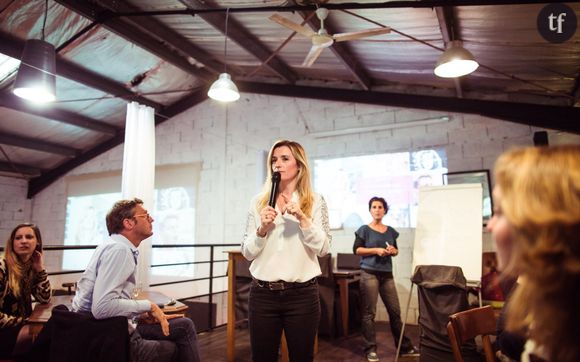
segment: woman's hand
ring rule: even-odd
[[[275,226],[274,221],[277,215],[277,211],[270,206],[265,206],[260,212],[260,218],[261,224],[257,231],[257,235],[261,237],[265,237],[269,231],[271,231]]]
[[[396,256],[398,253],[398,249],[391,245],[390,245],[388,246],[387,246],[386,250],[388,254],[389,255]]]
[[[299,221],[301,221],[305,216],[304,214],[300,208],[299,204],[296,203],[291,201],[289,203],[286,199],[286,204],[284,208],[283,213],[287,212],[289,214],[293,216]],[[286,198],[285,195],[282,195],[283,198]]]
[[[299,222],[301,228],[306,229],[310,227],[311,223],[310,219],[306,217],[306,216],[301,209],[299,204],[290,200],[286,195],[282,194],[282,198],[284,199],[285,205],[282,213],[287,213],[295,217]]]
[[[384,257],[390,255],[388,252],[388,249],[384,248],[375,248],[374,250],[376,255],[378,255],[380,257]]]
[[[33,269],[37,272],[44,270],[43,254],[37,250],[35,250],[32,255],[32,263]]]

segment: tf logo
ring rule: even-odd
[[[539,13],[537,19],[537,27],[540,34],[546,41],[553,43],[561,43],[567,41],[575,34],[577,26],[577,19],[574,10],[565,4],[557,3],[553,3],[545,6]]]

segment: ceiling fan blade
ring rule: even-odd
[[[302,65],[302,66],[309,67],[316,61],[324,49],[326,47],[322,46],[319,46],[313,45],[310,50],[305,59]]]
[[[371,29],[355,32],[334,34],[333,37],[336,42],[340,42],[344,41],[355,40],[367,37],[375,36],[388,33],[392,30],[388,26],[383,28],[379,28]]]
[[[308,28],[303,26],[277,14],[273,14],[273,15],[269,17],[270,20],[275,22],[296,32],[307,37],[310,37],[315,34],[315,32]]]

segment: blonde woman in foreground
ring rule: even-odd
[[[512,150],[501,156],[495,165],[495,185],[493,193],[496,210],[489,227],[497,246],[499,263],[506,266],[505,271],[510,276],[520,276],[519,285],[511,297],[507,312],[507,331],[526,334],[528,339],[522,355],[522,361],[580,361],[580,145],[571,146],[535,147]]]

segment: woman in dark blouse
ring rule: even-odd
[[[368,225],[361,226],[355,233],[355,240],[353,248],[354,253],[361,256],[361,272],[360,289],[363,306],[362,327],[362,333],[365,343],[365,356],[369,362],[379,361],[376,351],[377,347],[375,329],[375,319],[377,300],[379,294],[389,314],[390,325],[395,347],[397,346],[402,327],[399,302],[392,271],[392,256],[398,255],[397,242],[398,232],[393,228],[382,223],[382,219],[388,211],[388,205],[384,198],[374,197],[369,200],[369,210],[373,219]],[[404,336],[401,348],[401,355],[417,355],[417,351],[408,337]]]
[[[11,358],[19,332],[32,312],[32,295],[37,302],[45,303],[50,300],[51,289],[47,274],[44,268],[42,249],[42,241],[40,232],[37,226],[33,224],[19,224],[12,232],[7,242],[4,254],[0,260],[0,341],[0,358]]]

